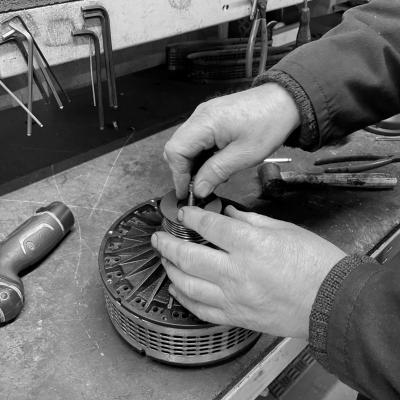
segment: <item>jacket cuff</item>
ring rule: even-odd
[[[304,150],[314,150],[318,148],[320,143],[319,132],[317,121],[313,106],[308,96],[299,83],[285,72],[278,70],[269,70],[258,76],[253,82],[253,86],[257,86],[271,82],[277,83],[289,92],[295,102],[301,118],[301,126],[292,133],[285,144],[291,146],[301,147]]]
[[[346,333],[346,323],[342,323],[348,316],[345,309],[340,310],[343,321],[337,323],[334,316],[337,300],[342,294],[346,279],[356,270],[364,264],[377,264],[375,260],[369,257],[352,255],[344,258],[333,267],[324,280],[318,292],[311,311],[309,329],[309,343],[312,354],[327,370],[332,371],[337,369],[332,365],[333,361],[330,356],[328,348],[331,347],[329,341],[337,340],[338,342],[345,339]],[[335,325],[335,328],[341,330],[335,333],[334,337],[329,337],[328,333],[331,331],[331,325]],[[334,358],[344,360],[343,354],[336,354]],[[349,304],[347,309],[351,308],[353,304]],[[364,280],[359,280],[360,285]],[[358,290],[352,290],[355,294]],[[368,273],[367,268],[364,272]]]

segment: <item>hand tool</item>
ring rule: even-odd
[[[108,84],[109,100],[110,107],[117,109],[118,107],[118,99],[117,94],[115,72],[114,68],[113,55],[111,31],[110,20],[109,15],[107,11],[104,7],[96,5],[97,6],[92,6],[82,7],[82,13],[84,20],[96,18],[96,19],[100,19],[102,31],[103,45],[106,64],[107,84]]]
[[[380,136],[382,137],[377,137],[376,136],[375,141],[400,141],[400,137],[399,136],[395,137],[397,136]]]
[[[268,54],[268,34],[266,12],[267,8],[268,0],[253,0],[252,9],[251,13],[250,18],[253,21],[249,38],[246,51],[246,78],[251,79],[253,76],[253,67],[254,49],[257,37],[258,32],[261,26],[261,53],[258,71],[259,75],[265,70]]]
[[[357,155],[353,155],[337,156],[320,159],[316,160],[313,164],[317,166],[329,164],[334,164],[344,162],[354,162],[367,161],[369,162],[351,165],[332,167],[325,167],[323,170],[324,173],[352,173],[366,171],[400,161],[400,155],[383,155],[369,154],[361,154]]]
[[[27,73],[28,79],[28,105],[27,107],[29,111],[27,119],[27,136],[31,136],[32,132],[32,120],[31,113],[32,115],[32,110],[33,96],[32,98],[33,90],[33,84],[32,86],[33,80],[33,44],[32,37],[28,35],[26,36],[24,35],[27,41],[28,45],[28,69]],[[3,35],[3,39],[8,39],[6,38],[13,36],[16,32],[15,28],[11,30],[4,34]]]
[[[71,103],[71,100],[59,81],[48,62],[33,36],[24,20],[18,15],[14,15],[1,21],[1,25],[14,20],[15,19],[18,21],[32,38],[34,46],[40,57],[42,62],[45,64],[45,68],[47,68],[52,79],[58,87],[61,92],[64,96],[67,101]],[[43,68],[41,68],[42,70],[43,72]]]
[[[15,101],[19,104],[21,108],[23,108],[26,113],[30,115],[33,120],[41,127],[43,127],[43,124],[37,119],[33,113],[29,111],[29,110],[15,94],[6,86],[2,80],[0,80],[0,85]]]
[[[0,42],[0,46],[9,43],[15,43],[22,56],[27,64],[28,64],[28,54],[23,43],[23,41],[20,36],[16,35],[14,36],[8,37],[8,38]],[[33,73],[33,77],[34,81],[40,92],[44,100],[48,105],[49,101],[49,96],[43,85],[35,68],[34,67]]]
[[[38,209],[34,215],[9,234],[7,238],[0,243],[0,323],[6,323],[16,318],[21,311],[24,303],[24,293],[23,284],[18,274],[43,258],[61,241],[74,225],[74,216],[68,207],[64,204],[60,202],[54,202],[46,206]]]
[[[99,39],[96,33],[88,29],[84,29],[72,32],[72,36],[85,36],[89,38],[93,42],[95,51],[96,80],[97,92],[97,104],[99,125],[99,129],[102,130],[104,129],[104,112],[102,96],[101,68],[101,61],[100,44]]]
[[[380,173],[368,173],[364,174],[360,173],[355,174],[349,173],[325,174],[327,173],[304,173],[292,171],[286,172],[281,172],[279,165],[275,164],[265,163],[259,166],[258,171],[258,175],[261,181],[263,196],[273,196],[280,195],[289,189],[301,185],[311,185],[316,187],[320,186],[324,187],[329,186],[340,187],[352,189],[391,189],[395,187],[397,183],[397,178],[390,174]]]
[[[296,47],[299,47],[307,43],[311,42],[312,38],[311,36],[310,25],[310,9],[308,6],[308,0],[304,0],[304,2],[300,12],[300,22],[296,40]]]
[[[47,83],[60,109],[63,109],[63,105],[56,89],[47,71],[41,58],[36,51],[36,46],[35,48],[32,35],[24,28],[18,27],[14,22],[10,21],[8,24],[13,30],[20,33],[28,42],[28,43],[32,43],[33,56],[37,63],[44,76]]]

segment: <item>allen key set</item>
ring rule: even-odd
[[[85,22],[92,19],[96,19],[100,20],[103,48],[104,54],[106,75],[108,91],[109,107],[114,110],[118,109],[118,98],[117,93],[115,72],[114,68],[111,30],[109,14],[105,8],[100,5],[82,7],[82,15]],[[91,30],[84,24],[83,29],[72,31],[72,36],[77,37],[87,37],[94,43],[94,50],[97,100],[94,91],[94,104],[98,109],[99,130],[103,130],[105,126],[104,107],[102,97],[102,76],[100,39],[96,32]],[[118,129],[117,121],[113,121],[113,128]],[[91,69],[91,77],[93,78],[93,72]],[[92,81],[92,87],[94,87],[93,80]]]
[[[9,29],[6,33],[2,35],[2,40],[0,45],[7,43],[15,43],[22,56],[27,61],[28,94],[27,107],[25,107],[15,94],[13,94],[2,81],[1,85],[6,92],[24,109],[27,114],[27,135],[31,137],[33,126],[32,120],[41,127],[44,126],[33,113],[33,81],[36,85],[46,103],[49,103],[49,96],[48,92],[43,85],[38,73],[33,66],[35,60],[48,87],[56,101],[59,109],[63,109],[63,104],[57,91],[56,85],[69,103],[70,99],[58,80],[41,50],[23,19],[19,16],[14,16],[2,21],[3,27],[6,23]],[[25,48],[24,42],[27,42],[27,48]]]

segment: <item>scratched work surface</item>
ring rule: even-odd
[[[184,369],[165,366],[137,354],[115,332],[106,314],[97,264],[97,254],[102,237],[110,224],[124,212],[142,201],[162,195],[172,187],[169,173],[162,160],[163,145],[172,133],[171,129],[83,164],[0,198],[0,231],[3,236],[31,215],[36,208],[55,200],[61,200],[70,206],[76,217],[76,228],[42,264],[23,278],[26,292],[26,305],[19,318],[10,325],[0,328],[0,356],[2,367],[0,378],[1,399],[16,400],[34,399],[49,400],[86,399],[95,400],[130,399],[197,400],[214,398],[240,377],[244,370],[264,352],[274,339],[266,335],[246,354],[223,365],[200,369]],[[277,215],[309,227],[350,252],[364,253],[396,224],[400,215],[400,189],[386,192],[353,192],[337,190],[303,193],[273,202],[255,201],[256,186],[250,181],[255,171],[251,169],[235,177],[220,191],[226,196],[249,205],[253,204],[266,214]],[[343,151],[359,150],[364,146],[377,147],[370,134],[357,133],[354,143],[346,144]],[[279,154],[293,156],[299,168],[305,168],[314,155],[284,148]],[[379,151],[393,151],[393,146],[382,144]],[[335,147],[324,152],[336,152]],[[387,167],[397,173],[397,167]]]

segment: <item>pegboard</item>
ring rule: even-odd
[[[38,7],[55,4],[71,2],[80,1],[82,0],[2,0],[0,3],[0,13],[21,10],[25,9]]]

